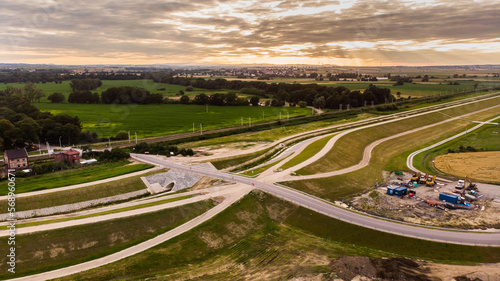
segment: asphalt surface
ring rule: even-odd
[[[131,156],[136,159],[145,162],[174,169],[197,174],[245,184],[272,194],[310,209],[340,220],[373,229],[385,232],[428,240],[458,244],[479,245],[500,246],[500,232],[458,231],[430,227],[418,226],[386,220],[352,211],[327,203],[318,198],[307,195],[298,191],[248,178],[242,176],[194,167],[191,167],[177,164],[148,155],[132,154]]]

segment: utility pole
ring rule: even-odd
[[[282,115],[280,111],[280,116],[279,120],[283,119],[282,118]]]
[[[108,137],[109,150],[111,150],[110,138]]]
[[[128,131],[128,138],[130,144],[131,142],[130,135],[130,131]]]
[[[61,137],[60,135],[59,139],[60,147],[62,147],[61,140],[62,135]]]
[[[135,134],[136,146],[138,142],[137,139],[137,133],[135,131]]]
[[[241,126],[243,126],[243,117],[241,117]]]
[[[249,127],[251,127],[251,117],[249,117]]]
[[[200,122],[200,134],[201,136],[203,132],[202,128],[202,124]]]
[[[193,133],[195,133],[195,123],[193,123]]]
[[[287,112],[287,120],[289,120],[289,112]]]

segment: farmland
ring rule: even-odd
[[[54,114],[66,114],[79,117],[83,126],[83,131],[95,131],[102,137],[114,136],[120,131],[137,132],[138,137],[148,137],[179,133],[192,132],[194,123],[196,132],[200,132],[200,123],[204,130],[217,129],[241,125],[242,119],[244,125],[248,125],[250,117],[252,123],[275,120],[279,120],[281,114],[282,119],[287,118],[287,113],[291,117],[311,114],[311,109],[291,107],[281,108],[274,107],[226,106],[208,106],[208,114],[206,106],[194,105],[177,105],[173,104],[155,105],[118,105],[96,104],[64,104],[38,103],[35,105],[43,111],[48,111]]]
[[[437,169],[448,174],[463,178],[467,176],[475,180],[486,182],[500,183],[500,173],[498,173],[498,162],[500,158],[500,151],[493,151],[489,152],[480,152],[456,153],[441,155],[435,159],[434,164]]]

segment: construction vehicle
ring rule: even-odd
[[[423,175],[425,174],[422,174],[419,179],[418,182],[420,184],[425,184],[427,179],[427,174]]]
[[[468,177],[467,175],[465,179],[465,180],[467,184],[466,186],[465,184],[465,190],[473,190],[477,191],[478,190],[477,185],[478,184],[472,183],[472,182]]]
[[[436,183],[436,175],[432,176],[431,178],[430,174],[427,178],[426,182],[426,186],[428,186],[433,187]]]
[[[414,173],[411,178],[411,181],[414,182],[418,182],[420,178],[421,174],[420,172],[416,172],[418,173]]]

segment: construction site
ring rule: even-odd
[[[474,183],[468,177],[454,181],[436,178],[437,176],[420,173],[392,172],[389,177],[386,184],[354,198],[348,203],[352,208],[371,214],[397,220],[418,224],[442,227],[449,227],[463,229],[500,229],[500,192],[491,185]]]

